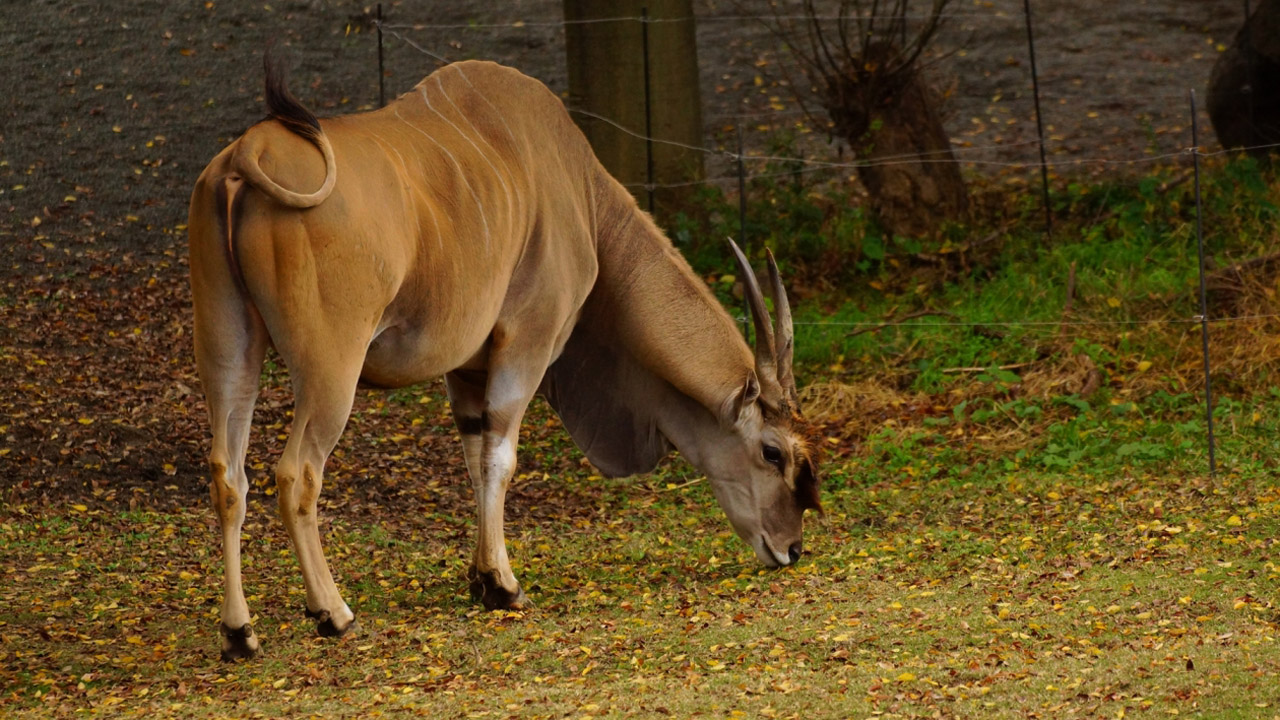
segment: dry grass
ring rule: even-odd
[[[1003,455],[1043,440],[1046,428],[1073,413],[1070,406],[1054,402],[1072,398],[1094,403],[1140,403],[1157,393],[1202,397],[1204,390],[1204,367],[1199,323],[1165,319],[1125,326],[1078,324],[1036,341],[1038,360],[1008,366],[1018,377],[1017,382],[994,382],[982,367],[947,369],[950,380],[940,392],[926,393],[910,389],[914,372],[907,370],[924,348],[875,368],[875,375],[818,381],[802,389],[802,403],[807,417],[829,434],[858,443],[877,433],[889,441],[924,432],[970,444],[976,442],[989,452]],[[1280,325],[1272,280],[1246,276],[1231,303],[1238,319],[1210,322],[1211,356],[1215,397],[1246,398],[1266,388],[1280,387]],[[960,421],[983,401],[996,408],[1015,400],[1045,408],[1045,412],[1034,417],[1008,417],[1008,422],[991,424],[977,432],[938,429],[939,419],[953,416]],[[1081,347],[1101,348],[1102,362]]]
[[[217,661],[218,551],[207,511],[119,513],[56,507],[9,507],[0,518],[0,568],[9,580],[0,591],[0,709],[5,717],[430,717],[434,718],[677,717],[1113,718],[1148,711],[1152,717],[1267,718],[1276,716],[1280,675],[1277,546],[1280,494],[1261,477],[1063,476],[1019,473],[956,487],[888,473],[870,488],[830,487],[827,518],[808,532],[809,555],[797,568],[762,572],[727,527],[704,485],[656,495],[626,481],[565,478],[594,514],[563,506],[538,522],[515,522],[510,534],[514,564],[536,605],[526,613],[483,613],[465,600],[466,531],[454,539],[429,519],[389,511],[384,518],[334,519],[327,534],[330,559],[362,623],[362,634],[336,641],[315,637],[304,617],[297,569],[269,501],[254,504],[247,540],[246,581],[267,654],[258,661],[228,665]]]

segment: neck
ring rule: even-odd
[[[596,287],[605,293],[616,339],[650,372],[663,379],[718,418],[722,417],[726,402],[736,394],[754,368],[753,355],[726,311],[645,212],[641,212],[622,187],[610,181],[612,198],[599,204],[597,215],[597,255],[600,269]]]

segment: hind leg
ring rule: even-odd
[[[244,595],[241,576],[241,529],[245,517],[248,482],[244,466],[254,405],[258,391],[259,375],[267,344],[267,337],[261,321],[251,309],[239,303],[229,303],[220,317],[197,305],[196,340],[197,366],[206,397],[212,433],[212,445],[209,459],[211,496],[221,529],[224,565],[224,594],[221,612],[221,653],[224,660],[253,657],[261,646],[250,624],[250,613]]]
[[[332,345],[325,345],[322,352],[301,361],[295,358],[290,364],[296,401],[293,425],[277,469],[279,511],[294,547],[306,588],[306,614],[317,622],[318,633],[323,636],[341,636],[353,628],[355,618],[337,588],[322,549],[317,513],[318,500],[323,484],[324,466],[349,417],[362,364],[364,344],[342,350]]]

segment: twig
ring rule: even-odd
[[[1156,188],[1155,193],[1162,196],[1169,192],[1169,191],[1182,185],[1194,177],[1194,173],[1189,171],[1178,178],[1167,181]],[[1098,212],[1090,224],[1095,225],[1115,217],[1118,211],[1116,207],[1107,202],[1103,202],[1100,207],[1107,209]],[[1106,198],[1110,198],[1111,188],[1109,186]]]
[[[1066,299],[1062,313],[1064,319],[1070,314],[1073,308],[1074,298],[1076,286],[1076,262],[1072,261],[1069,267],[1069,272],[1067,282]]]
[[[991,369],[991,366],[983,367],[960,367],[943,369],[941,373],[948,374],[955,374],[973,372],[983,372]],[[1002,370],[1012,370],[1030,366],[1034,364],[1033,360],[1028,362],[1017,363],[999,366],[995,369]]]
[[[916,259],[935,264],[944,265],[950,262],[951,258],[959,258],[963,260],[965,256],[978,248],[1002,237],[1006,231],[1007,227],[1001,227],[981,238],[970,242],[962,246],[955,247],[949,253],[935,253],[923,252],[915,254]]]
[[[905,321],[921,317],[932,316],[940,316],[958,319],[957,315],[946,311],[926,310],[910,313],[900,318],[892,318],[878,325],[857,329],[846,334],[846,337],[852,337],[860,334],[879,331],[889,327],[901,324]]]
[[[1186,171],[1182,176],[1164,183],[1156,189],[1156,193],[1162,195],[1166,193],[1170,190],[1179,186],[1187,182],[1193,178],[1194,173],[1190,171]]]
[[[1066,299],[1061,316],[1064,322],[1059,328],[1058,332],[1059,338],[1065,337],[1067,333],[1067,326],[1065,322],[1070,316],[1073,309],[1076,286],[1076,262],[1072,261],[1069,268],[1066,291]]]
[[[653,492],[660,493],[672,492],[689,487],[701,482],[705,479],[700,477],[680,485],[658,489]]]
[[[1257,257],[1217,269],[1207,277],[1207,284],[1211,290],[1233,289],[1240,283],[1247,272],[1256,271],[1266,272],[1274,265],[1280,263],[1280,253],[1273,253],[1268,255]]]

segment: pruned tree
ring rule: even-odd
[[[1280,0],[1261,0],[1227,49],[1219,57],[1214,66],[1209,83],[1207,109],[1217,137],[1224,147],[1244,147],[1257,157],[1264,158],[1275,152],[1280,141]]]
[[[784,14],[774,3],[773,29],[786,43],[813,96],[796,87],[801,104],[815,99],[832,123],[834,132],[848,144],[859,162],[858,176],[870,196],[875,215],[891,234],[919,237],[934,232],[942,221],[960,219],[968,210],[968,194],[939,113],[940,98],[924,75],[926,53],[942,25],[950,0],[930,0],[927,12],[920,13],[910,0],[840,0],[834,12],[823,14],[815,0],[804,0],[800,19]]]

